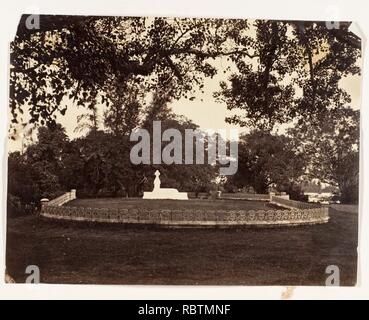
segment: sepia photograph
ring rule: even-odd
[[[9,48],[9,80],[7,161],[5,282],[10,283],[117,285],[295,286],[357,286],[358,280],[360,141],[360,115],[362,84],[362,41],[357,23],[349,21],[334,21],[208,18],[146,16],[64,15],[32,14],[25,12],[19,20],[16,34]]]

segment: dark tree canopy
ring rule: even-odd
[[[99,103],[114,103],[121,95],[120,91],[133,83],[139,84],[144,93],[163,89],[174,98],[186,97],[192,100],[198,90],[203,90],[204,78],[214,76],[217,71],[211,63],[218,57],[227,57],[230,62],[230,87],[225,83],[221,83],[221,91],[215,95],[227,103],[229,109],[241,109],[244,114],[227,120],[244,125],[256,125],[266,127],[309,113],[323,112],[327,109],[347,103],[350,99],[346,92],[339,88],[338,83],[343,76],[360,73],[356,63],[360,53],[360,40],[348,30],[350,23],[340,23],[339,29],[330,29],[322,22],[310,22],[247,20],[158,18],[79,16],[40,16],[40,30],[27,30],[25,21],[28,16],[24,15],[20,21],[17,34],[11,46],[10,105],[14,122],[18,122],[19,114],[28,106],[30,122],[43,123],[54,123],[56,115],[66,113],[65,97],[71,99],[78,105],[93,109]]]
[[[340,80],[349,75],[360,74],[360,69],[356,62],[361,54],[360,40],[352,33],[348,31],[349,23],[340,23],[340,29],[328,29],[325,23],[305,22],[298,22],[256,21],[256,36],[248,46],[253,53],[252,60],[234,59],[238,70],[230,76],[230,86],[225,82],[221,82],[221,90],[214,95],[222,101],[226,101],[229,110],[240,109],[242,114],[227,118],[228,122],[238,124],[242,126],[256,126],[266,129],[272,129],[274,125],[284,123],[297,118],[302,119],[308,115],[314,115],[323,114],[329,110],[345,106],[351,102],[350,95],[338,85]]]
[[[349,108],[341,108],[343,109],[334,110],[317,118],[312,117],[307,119],[289,130],[289,134],[300,151],[306,155],[305,161],[307,169],[307,173],[310,178],[318,178],[323,182],[339,188],[342,202],[357,202],[359,191],[359,165],[360,127],[360,115],[358,110],[353,110]]]
[[[201,86],[203,77],[211,77],[217,72],[206,59],[223,54],[232,54],[222,47],[232,30],[243,27],[247,29],[247,23],[242,21],[229,24],[220,20],[198,19],[187,19],[104,17],[41,16],[40,21],[41,30],[29,30],[24,27],[27,16],[22,16],[17,35],[11,46],[11,109],[15,119],[22,105],[28,103],[32,122],[43,121],[52,122],[58,111],[63,114],[66,110],[62,103],[63,97],[67,95],[70,99],[76,100],[77,104],[92,108],[98,102],[109,101],[111,89],[125,87],[129,81],[140,83],[145,91],[156,90],[161,87],[170,90],[170,94],[174,97],[188,96]]]
[[[214,77],[218,72],[224,72],[224,79],[214,97],[232,111],[237,111],[237,115],[227,118],[228,122],[256,130],[241,138],[239,154],[239,171],[228,182],[238,186],[251,186],[258,192],[266,192],[271,185],[281,190],[291,190],[304,173],[338,186],[349,201],[354,201],[358,183],[359,112],[352,110],[350,95],[340,85],[341,80],[348,76],[361,74],[358,64],[361,53],[361,40],[349,30],[350,22],[340,22],[338,28],[330,28],[323,22],[308,22],[261,20],[72,16],[40,15],[40,29],[26,29],[27,15],[23,15],[19,24],[17,34],[11,45],[10,88],[10,106],[13,124],[28,122],[39,129],[38,141],[29,147],[24,154],[14,153],[9,156],[10,193],[26,202],[37,201],[44,196],[51,197],[62,189],[76,188],[88,196],[104,193],[138,195],[151,183],[151,176],[155,169],[161,169],[163,184],[185,191],[209,191],[216,176],[216,168],[208,165],[133,166],[129,159],[130,146],[129,133],[139,125],[150,130],[153,120],[163,120],[163,128],[176,128],[182,132],[187,128],[197,128],[196,123],[176,117],[171,111],[170,103],[179,98],[195,99],[199,92],[207,90],[205,79]],[[57,124],[57,117],[65,114],[71,106],[83,106],[78,129],[88,129],[86,136],[70,141],[61,126]],[[281,123],[292,123],[294,127],[287,136],[271,133]],[[33,199],[22,199],[27,189]],[[99,117],[98,112],[103,105],[106,111]],[[219,69],[219,59],[226,64],[223,69]]]
[[[304,154],[298,151],[295,147],[292,139],[283,135],[274,135],[269,132],[263,131],[254,131],[245,135],[240,138],[239,146],[238,169],[237,173],[228,180],[228,185],[233,185],[239,188],[248,187],[252,187],[256,193],[268,193],[269,187],[274,187],[281,191],[286,191],[292,188],[300,176],[304,173],[305,165]]]

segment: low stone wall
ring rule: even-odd
[[[291,209],[313,209],[322,208],[320,205],[316,204],[309,203],[292,200],[290,200],[288,195],[286,196],[281,196],[271,195],[270,198],[270,203],[286,208]]]
[[[75,189],[51,201],[43,203],[41,211],[41,216],[54,219],[76,221],[111,223],[161,225],[174,226],[239,226],[246,225],[269,226],[284,225],[288,226],[325,223],[329,221],[329,214],[328,209],[305,203],[289,200],[284,196],[281,197],[272,195],[270,197],[270,202],[291,210],[282,209],[280,210],[230,210],[218,209],[210,211],[203,209],[182,209],[184,210],[172,209],[118,208],[96,208],[63,206],[63,204],[76,198]]]
[[[326,211],[321,208],[302,210],[252,210],[248,211],[238,210],[216,210],[212,211],[185,209],[187,210],[176,210],[164,209],[160,210],[140,209],[130,209],[122,208],[118,209],[100,208],[87,208],[63,206],[43,206],[41,214],[44,217],[65,220],[114,223],[139,224],[152,224],[182,226],[209,226],[250,225],[294,225],[323,223],[328,221],[328,216]]]
[[[60,196],[50,201],[47,199],[41,199],[42,207],[47,206],[61,206],[66,203],[75,199],[76,199],[76,191],[77,190],[73,189],[69,192],[67,192]]]

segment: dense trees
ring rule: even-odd
[[[217,168],[208,164],[180,165],[134,165],[130,160],[130,150],[134,143],[129,140],[129,135],[117,135],[109,130],[99,130],[91,129],[86,136],[70,141],[65,134],[64,129],[59,124],[52,128],[44,127],[39,128],[37,141],[29,146],[23,155],[18,152],[9,153],[9,201],[14,202],[13,208],[17,202],[24,205],[31,203],[38,205],[41,198],[54,198],[62,192],[74,188],[78,190],[78,196],[83,197],[114,196],[142,196],[143,191],[153,190],[153,173],[158,168],[161,172],[162,186],[178,188],[179,190],[197,193],[202,192],[208,192],[212,187],[217,174]],[[186,129],[198,128],[190,121],[166,112],[166,116],[162,123],[163,128],[176,128],[182,132]],[[163,149],[166,144],[162,144]]]
[[[24,209],[25,206],[38,206],[40,199],[45,197],[49,198],[53,198],[59,195],[62,189],[61,179],[63,178],[64,166],[64,152],[68,144],[68,140],[63,128],[59,125],[52,130],[46,127],[40,128],[38,134],[38,143],[29,146],[24,154],[18,152],[10,153],[8,159],[8,202],[10,212],[18,207]]]
[[[266,131],[254,131],[249,134],[243,135],[240,139],[239,147],[238,172],[227,181],[227,185],[234,185],[239,188],[251,186],[257,193],[267,193],[270,187],[276,188],[280,191],[293,191],[299,178],[304,172],[304,166],[305,162],[304,155],[294,148],[293,140],[283,135],[274,135]]]
[[[170,95],[174,97],[189,96],[202,85],[202,77],[212,77],[216,72],[207,59],[222,54],[232,54],[224,46],[229,34],[236,28],[246,27],[246,22],[239,21],[229,24],[221,20],[199,19],[186,19],[101,17],[41,16],[40,30],[28,30],[25,26],[26,16],[22,16],[16,37],[11,46],[11,81],[10,104],[14,122],[18,121],[19,112],[27,105],[32,122],[54,123],[58,113],[64,114],[67,109],[64,98],[71,99],[81,106],[92,109],[98,103],[113,103],[119,87],[131,82],[140,83],[143,91],[148,93],[159,88],[167,89],[170,85]],[[55,93],[49,95],[50,90]]]
[[[255,38],[248,43],[248,48],[254,54],[248,59],[240,59],[232,55],[237,71],[230,75],[230,84],[222,82],[220,91],[215,94],[218,99],[227,103],[228,109],[233,110],[239,110],[238,114],[227,119],[231,123],[271,130],[276,125],[305,118],[310,115],[321,115],[333,109],[344,107],[351,102],[350,96],[339,84],[344,77],[361,73],[357,61],[361,54],[359,38],[347,30],[349,24],[341,23],[339,29],[328,29],[325,23],[297,22],[257,21],[254,26],[256,33]]]
[[[320,181],[338,187],[341,193],[341,200],[344,202],[357,202],[359,193],[359,154],[360,132],[360,118],[359,111],[348,108],[340,108],[320,116],[318,119],[314,117],[308,118],[301,122],[289,131],[300,151],[306,155],[306,161],[307,173],[310,178],[319,178]]]
[[[182,132],[187,128],[197,128],[194,123],[174,116],[170,111],[170,103],[175,99],[186,98],[193,100],[204,88],[204,80],[215,76],[220,70],[215,67],[216,59],[228,59],[228,64],[223,71],[227,80],[220,83],[220,90],[214,93],[215,98],[226,103],[229,110],[237,111],[237,115],[227,118],[228,122],[251,128],[251,133],[242,137],[239,152],[239,172],[227,182],[239,186],[251,186],[258,192],[264,192],[272,185],[283,191],[295,191],[296,184],[303,173],[338,186],[345,201],[356,201],[358,181],[359,114],[350,107],[351,98],[339,83],[345,77],[361,73],[357,63],[361,53],[361,41],[349,29],[350,23],[340,23],[338,28],[327,28],[326,23],[288,21],[113,17],[41,16],[40,30],[30,30],[25,27],[26,16],[22,16],[16,36],[11,46],[10,89],[10,106],[13,124],[27,122],[39,126],[38,142],[29,147],[24,154],[14,153],[9,155],[9,192],[24,202],[37,201],[41,197],[52,197],[57,190],[76,188],[86,196],[102,194],[121,195],[137,195],[150,185],[153,169],[162,170],[162,183],[183,190],[199,192],[209,190],[216,176],[214,167],[208,165],[156,166],[133,166],[129,160],[130,143],[128,137],[130,131],[138,126],[150,129],[154,120],[164,120],[164,127],[175,128]],[[72,105],[85,108],[79,119],[79,129],[89,130],[85,137],[70,141],[56,121],[58,116],[63,116]],[[275,128],[282,123],[288,123],[294,128],[286,135],[276,135]],[[98,108],[106,110],[99,119]]]
[[[361,48],[360,39],[348,30],[350,23],[340,23],[338,29],[328,28],[325,23],[311,22],[248,20],[112,17],[40,16],[40,30],[30,30],[25,27],[26,14],[20,21],[16,37],[11,45],[10,104],[14,122],[19,121],[19,113],[28,109],[31,122],[53,123],[58,113],[63,114],[68,110],[64,99],[71,99],[79,105],[92,109],[99,103],[115,103],[121,97],[120,88],[135,84],[144,95],[162,88],[173,98],[186,97],[192,99],[203,87],[205,78],[214,76],[218,71],[212,62],[219,57],[229,58],[230,86],[224,82],[217,96],[226,102],[229,109],[241,109],[245,114],[228,119],[230,122],[267,127],[308,114],[323,113],[329,108],[349,102],[348,94],[338,86],[343,77],[361,72],[356,64]]]

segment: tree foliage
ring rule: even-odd
[[[246,187],[252,187],[258,193],[268,193],[269,187],[274,187],[281,191],[290,191],[304,172],[304,155],[294,148],[294,143],[291,139],[283,135],[274,135],[269,132],[257,130],[242,136],[239,143],[238,172],[228,180],[228,184],[234,185],[239,188]]]
[[[227,103],[229,109],[242,109],[245,115],[232,117],[228,121],[245,125],[251,124],[266,127],[309,113],[324,113],[328,107],[338,106],[349,101],[348,94],[337,85],[342,77],[360,72],[355,62],[360,55],[360,40],[348,30],[350,23],[340,23],[339,29],[328,29],[325,23],[309,22],[249,20],[110,17],[64,16],[40,16],[40,30],[30,30],[25,27],[26,14],[20,21],[17,34],[11,45],[10,104],[14,122],[18,121],[19,115],[27,105],[31,122],[54,123],[58,113],[65,114],[67,108],[66,99],[71,99],[78,105],[93,109],[99,103],[106,104],[117,103],[117,90],[135,82],[145,94],[163,88],[172,98],[186,97],[193,100],[199,90],[203,90],[204,78],[214,76],[217,70],[212,63],[217,57],[227,57],[230,61],[229,70],[238,70],[230,76],[230,87],[224,82],[216,96]],[[118,100],[124,96],[118,93]]]
[[[308,175],[312,178],[318,178],[322,182],[339,187],[341,194],[341,200],[344,202],[357,202],[358,198],[359,178],[359,154],[360,132],[360,118],[359,111],[348,108],[341,108],[322,115],[318,119],[314,117],[306,120],[289,131],[299,149],[306,155],[306,163]]]
[[[171,114],[170,104],[174,99],[186,98],[192,100],[204,89],[204,80],[215,76],[218,70],[214,63],[218,59],[228,59],[229,63],[225,69],[229,81],[220,82],[220,89],[213,95],[220,101],[225,102],[229,110],[238,111],[238,115],[227,118],[228,122],[258,130],[241,138],[239,172],[229,181],[239,186],[250,185],[258,192],[265,192],[272,184],[283,190],[292,188],[306,167],[309,173],[339,186],[345,196],[358,185],[358,113],[349,108],[351,97],[340,85],[342,78],[361,73],[357,63],[361,53],[361,41],[349,29],[350,23],[340,23],[338,29],[327,28],[324,22],[311,22],[256,20],[64,16],[40,15],[40,30],[26,29],[25,14],[21,19],[15,39],[11,44],[10,89],[10,106],[13,124],[26,121],[39,127],[38,143],[30,146],[24,154],[10,154],[10,176],[25,182],[16,186],[10,185],[13,194],[22,198],[22,187],[30,188],[33,199],[51,195],[57,189],[77,188],[87,195],[96,195],[102,193],[138,195],[146,188],[155,169],[161,169],[163,183],[184,190],[204,191],[209,189],[215,176],[214,166],[133,166],[129,160],[130,143],[128,137],[131,130],[139,125],[150,130],[153,120],[163,120],[164,127],[176,128],[182,132],[187,128],[197,128],[195,124]],[[79,128],[89,130],[86,136],[70,142],[57,122],[58,116],[65,115],[70,105],[86,108],[80,119]],[[288,136],[271,134],[276,126],[287,121],[297,126]],[[105,108],[102,121],[103,127],[99,126],[99,108]],[[150,95],[153,101],[147,105]]]
[[[155,170],[159,169],[161,173],[161,179],[163,187],[177,188],[182,191],[198,193],[207,192],[213,187],[213,183],[217,173],[217,168],[208,164],[178,165],[142,165],[133,165],[130,159],[130,150],[135,142],[131,142],[127,134],[113,132],[109,130],[90,130],[85,136],[69,141],[64,130],[59,124],[52,128],[45,126],[39,128],[37,141],[29,146],[24,154],[17,152],[9,153],[9,198],[18,197],[23,204],[33,203],[38,204],[41,198],[54,198],[61,192],[76,188],[80,197],[121,196],[140,197],[144,191],[152,190]],[[177,128],[182,134],[187,129],[197,129],[196,125],[187,119],[177,117],[164,107],[160,114],[162,118],[162,130],[169,128]],[[170,142],[163,142],[162,147],[163,148]]]
[[[350,24],[340,23],[340,29],[328,29],[325,23],[282,21],[256,21],[254,26],[256,33],[255,38],[248,42],[248,47],[252,55],[245,60],[235,56],[231,56],[238,70],[229,77],[230,85],[225,82],[221,82],[221,90],[215,94],[218,99],[225,102],[229,110],[242,110],[239,114],[228,118],[227,122],[265,129],[272,129],[277,124],[288,122],[295,119],[303,119],[307,115],[320,115],[332,109],[339,108],[348,104],[351,100],[346,91],[339,86],[340,80],[349,75],[360,74],[360,69],[356,63],[361,53],[359,39],[347,30]],[[244,41],[241,36],[239,41]]]
[[[28,105],[32,122],[54,123],[57,113],[65,114],[67,106],[63,104],[65,96],[86,108],[92,108],[98,103],[109,103],[111,87],[123,86],[129,81],[140,83],[146,92],[171,85],[171,96],[175,97],[188,96],[201,86],[203,77],[212,77],[216,72],[207,59],[223,54],[231,54],[224,46],[229,34],[243,25],[247,28],[247,22],[237,21],[231,24],[223,20],[113,17],[40,16],[40,30],[28,30],[25,26],[26,16],[22,16],[16,37],[11,46],[11,84],[10,105],[15,123],[22,106]]]

